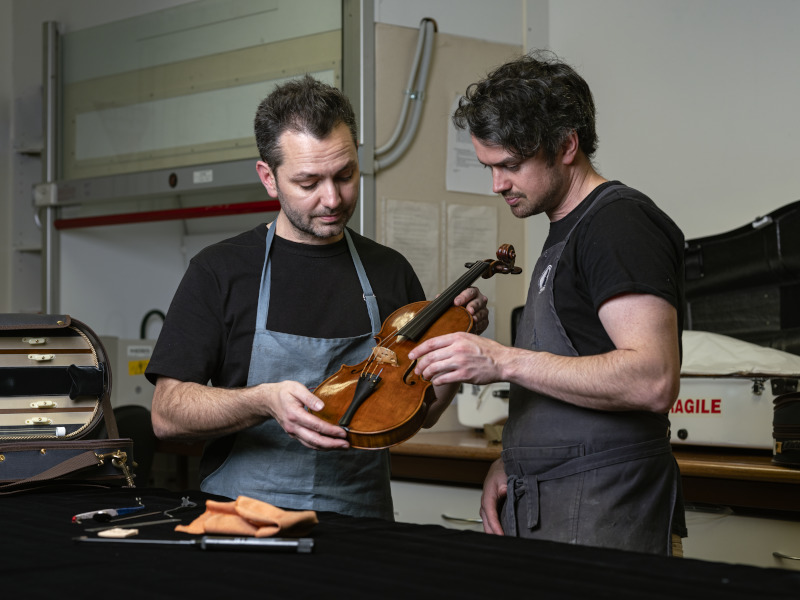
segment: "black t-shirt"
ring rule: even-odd
[[[262,224],[252,230],[205,248],[192,259],[173,299],[146,372],[152,383],[160,376],[228,388],[246,386],[264,257],[267,226]],[[295,243],[275,236],[271,250],[271,293],[267,328],[280,332],[322,338],[352,337],[370,332],[370,323],[360,284],[345,240],[329,245],[309,245]],[[399,253],[351,231],[352,238],[378,302],[381,322],[397,309],[410,303],[425,299],[421,285],[408,261]]]
[[[622,293],[643,293],[657,295],[672,304],[678,310],[678,329],[682,332],[684,315],[684,236],[674,222],[645,195],[630,187],[620,187],[611,192],[610,202],[585,217],[572,234],[561,256],[554,280],[554,298],[557,313],[573,345],[580,355],[596,355],[615,349],[596,312],[604,302]],[[620,182],[607,182],[598,187],[563,219],[551,223],[544,250],[562,240],[600,192],[606,187]]]

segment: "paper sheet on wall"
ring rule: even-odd
[[[441,292],[440,265],[442,252],[440,247],[441,229],[440,205],[431,203],[391,199],[386,199],[384,205],[384,228],[386,245],[403,254],[411,264],[420,280],[427,299],[431,299]]]
[[[480,206],[447,204],[447,259],[446,278],[449,283],[453,282],[463,275],[466,269],[464,264],[496,257],[498,245],[498,225],[497,208],[490,206]],[[492,312],[496,297],[495,277],[488,279],[479,279],[474,283],[488,299]],[[494,339],[494,324],[493,313],[491,313],[489,329],[483,335]]]
[[[447,153],[446,170],[446,191],[463,192],[477,194],[495,195],[492,191],[492,184],[490,171],[483,166],[477,159],[473,145],[468,131],[458,129],[453,125],[452,120],[448,119]],[[456,108],[458,102],[458,96],[451,107],[451,115]]]

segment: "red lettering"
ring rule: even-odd
[[[708,401],[705,399],[694,399],[688,398],[686,399],[677,399],[670,411],[671,413],[700,414],[721,414],[722,411],[721,406],[722,399],[712,399]]]

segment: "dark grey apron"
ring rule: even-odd
[[[669,554],[671,550],[671,523],[677,495],[679,473],[670,448],[668,417],[646,412],[607,412],[579,407],[511,384],[509,418],[503,433],[503,459],[508,481],[508,494],[501,516],[504,532],[509,535],[594,546],[618,548],[658,554]],[[609,202],[608,192],[618,186],[612,185],[603,190],[579,219],[563,241],[545,250],[535,266],[525,308],[518,329],[516,347],[568,356],[578,356],[556,313],[553,294],[553,284],[560,257],[571,235],[583,217]]]
[[[389,450],[344,450],[318,451],[307,448],[287,434],[273,418],[238,433],[230,453],[223,464],[203,481],[201,487],[203,491],[233,498],[244,495],[260,499],[282,508],[332,511],[355,516],[394,519],[389,477]],[[312,338],[271,331],[266,329],[271,283],[269,252],[274,235],[274,225],[267,234],[265,261],[262,276],[255,333],[247,385],[288,380],[295,380],[309,387],[317,385],[344,364],[357,364],[369,355],[381,326],[377,302],[349,233],[345,229],[345,236],[362,287],[373,332],[356,337],[336,339]]]

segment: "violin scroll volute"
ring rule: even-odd
[[[484,262],[489,264],[489,268],[480,276],[485,279],[491,278],[495,273],[510,274],[518,274],[522,272],[521,268],[515,266],[516,253],[512,244],[502,244],[496,252],[497,260],[487,259]],[[469,268],[476,263],[467,263],[465,266]]]
[[[498,249],[496,255],[497,259],[508,265],[508,266],[513,268],[515,263],[516,253],[513,245],[509,244],[502,244]]]

